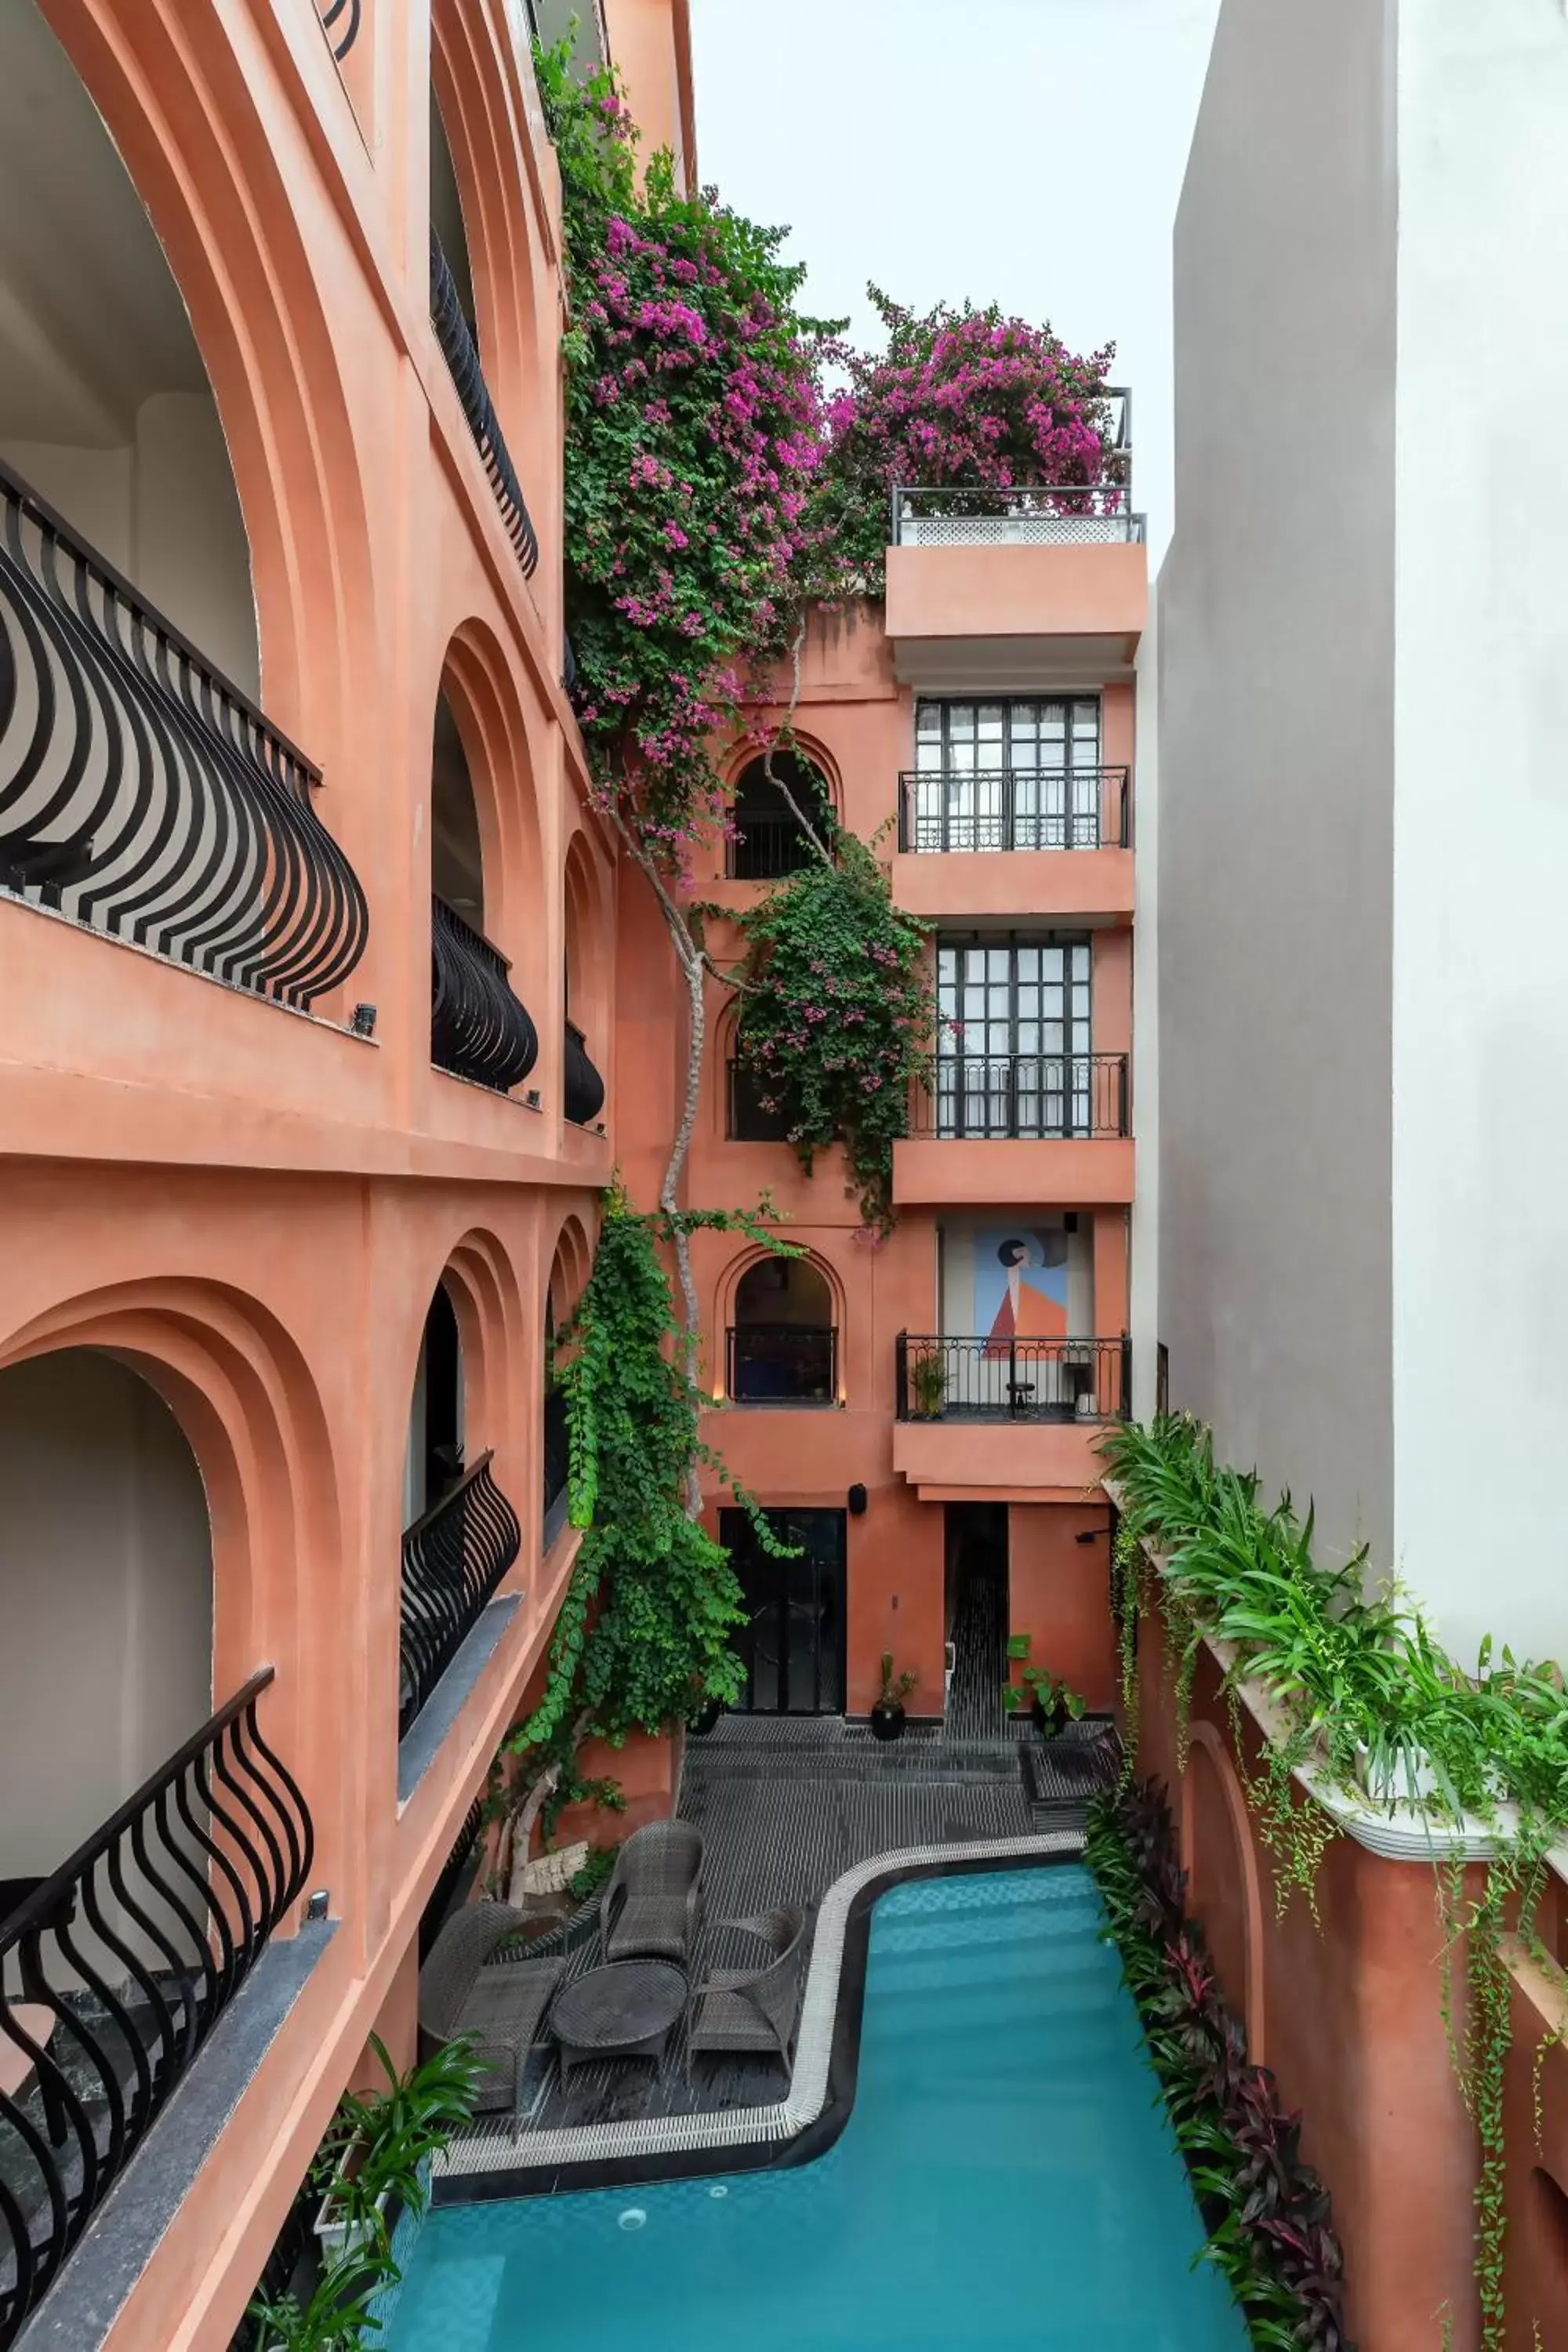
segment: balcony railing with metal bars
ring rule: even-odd
[[[534,1023],[509,983],[509,961],[439,898],[432,899],[432,978],[431,1059],[438,1067],[500,1092],[509,1092],[532,1070],[539,1050]]]
[[[569,1507],[570,1439],[566,1394],[553,1386],[546,1388],[542,1419],[543,1517],[544,1540],[547,1547],[565,1524]]]
[[[752,1324],[730,1328],[727,1334],[727,1392],[733,1402],[832,1405],[837,1398],[837,1329],[829,1327]]]
[[[896,1412],[900,1421],[922,1421],[1099,1423],[1128,1417],[1131,1411],[1131,1343],[1127,1338],[1017,1338],[1004,1336],[900,1335],[896,1340]]]
[[[915,1089],[911,1103],[911,1133],[941,1139],[1014,1139],[1051,1140],[1124,1138],[1130,1133],[1128,1056],[1123,1054],[1078,1055],[1035,1052],[998,1056],[939,1055],[931,1066],[931,1086]]]
[[[314,1845],[310,1813],[297,1782],[258,1728],[258,1700],[274,1678],[269,1666],[258,1673],[54,1873],[22,1892],[10,1881],[8,1916],[0,1919],[0,2347],[10,2347],[52,2284],[308,1882]]]
[[[402,1547],[399,1738],[405,1736],[519,1554],[521,1534],[516,1514],[491,1477],[492,1453],[486,1451],[443,1498],[404,1533]]]
[[[1130,777],[1125,764],[1094,768],[905,772],[900,778],[899,849],[906,854],[952,854],[1013,851],[1072,851],[1130,846]]]
[[[430,302],[432,323],[524,576],[531,576],[539,561],[538,542],[515,469],[490,399],[473,337],[462,310],[457,287],[434,227],[430,232]]]
[[[891,494],[891,543],[926,546],[1114,543],[1142,541],[1145,518],[1131,511],[1132,454],[1130,392],[1124,387],[1105,386],[1100,399],[1110,427],[1100,478],[1089,482],[970,486],[896,484]]]
[[[19,477],[0,465],[0,887],[229,984],[300,1009],[346,979],[362,957],[368,931],[366,900],[353,870],[310,806],[320,772],[285,736]]]
[[[599,1118],[606,1095],[604,1079],[587,1054],[584,1033],[569,1021],[565,1021],[563,1042],[563,1107],[566,1118],[574,1125],[590,1126]]]
[[[734,820],[736,829],[726,844],[726,875],[731,878],[770,880],[805,870],[814,855],[799,823],[790,814],[747,816],[737,811]]]
[[[362,0],[318,0],[321,21],[335,60],[341,64],[352,49],[361,29]]]

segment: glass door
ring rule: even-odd
[[[1091,950],[1088,940],[1006,940],[939,942],[935,1130],[940,1137],[1055,1138],[1090,1133],[1092,1103],[1090,1000]]]
[[[976,701],[923,699],[917,707],[913,848],[923,851],[1092,848],[1100,843],[1100,702],[1095,696]]]
[[[793,1549],[795,1557],[779,1558],[762,1550],[746,1512],[731,1508],[720,1513],[720,1539],[730,1551],[749,1622],[736,1632],[736,1647],[747,1665],[747,1683],[740,1706],[759,1713],[803,1715],[842,1713],[844,1704],[845,1664],[847,1513],[829,1509],[773,1509],[764,1515],[781,1541]]]

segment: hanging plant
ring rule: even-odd
[[[1112,444],[1105,383],[1115,346],[1079,358],[1049,328],[1006,317],[997,306],[937,306],[922,315],[899,306],[872,285],[867,290],[887,331],[887,348],[876,356],[835,347],[847,383],[826,405],[831,443],[812,508],[813,519],[835,546],[847,584],[872,597],[883,594],[889,496],[894,485],[973,487],[1060,486],[1083,492],[1098,488],[1097,508],[1115,513],[1125,496]]]
[[[832,855],[819,849],[804,869],[734,916],[748,945],[737,1034],[737,1059],[753,1078],[763,1107],[786,1114],[789,1139],[808,1174],[820,1150],[841,1142],[866,1224],[884,1232],[891,1223],[893,1144],[907,1133],[911,1087],[926,1080],[934,1027],[934,1003],[927,946],[930,926],[895,908],[888,877],[865,842],[842,828],[835,834]]]

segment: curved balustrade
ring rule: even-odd
[[[538,1054],[538,1034],[527,1010],[510,986],[508,960],[440,898],[432,898],[432,1004],[431,1058],[439,1067],[503,1093],[519,1084],[533,1067]]]
[[[256,1704],[274,1675],[264,1668],[55,1873],[37,1885],[0,1924],[0,2348],[12,2345],[280,1924],[307,1885],[314,1846],[310,1814],[297,1782],[258,1730]]]
[[[524,575],[531,577],[539,560],[538,543],[514,467],[490,401],[474,340],[463,313],[454,279],[434,227],[430,233],[430,301],[432,322]]]
[[[402,1558],[399,1738],[405,1737],[520,1552],[521,1533],[515,1512],[490,1478],[491,1453],[486,1452],[453,1490],[403,1534]]]
[[[364,897],[352,866],[310,806],[318,772],[277,729],[18,478],[0,465],[0,887],[232,984],[300,1008],[344,980],[362,957],[369,926]]]
[[[586,1053],[584,1033],[569,1021],[564,1024],[563,1055],[563,1108],[568,1120],[578,1125],[590,1125],[601,1116],[605,1097],[605,1081]]]
[[[321,0],[321,20],[334,58],[341,63],[351,51],[361,27],[361,0]]]

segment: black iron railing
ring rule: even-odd
[[[570,1444],[566,1394],[552,1385],[545,1390],[543,1414],[543,1521],[546,1541],[552,1540],[565,1518],[570,1465]]]
[[[731,878],[776,879],[805,869],[814,856],[805,835],[796,819],[789,814],[748,816],[737,810],[733,820],[736,830],[728,839],[726,848],[726,873]]]
[[[521,1531],[514,1511],[490,1477],[491,1453],[485,1452],[448,1494],[404,1533],[402,1547],[399,1738],[404,1736],[419,1715],[463,1642],[520,1554]]]
[[[1028,1053],[997,1056],[939,1055],[931,1066],[931,1087],[914,1089],[911,1100],[911,1132],[942,1139],[1016,1139],[1045,1140],[1122,1138],[1130,1133],[1128,1057],[1124,1055],[1075,1055]]]
[[[519,1084],[533,1067],[538,1053],[538,1034],[527,1010],[510,986],[508,960],[443,900],[432,898],[432,978],[431,1059],[440,1068],[504,1093]]]
[[[921,854],[1126,848],[1130,842],[1130,772],[1125,765],[1070,770],[930,771],[905,772],[900,778],[899,847],[901,852]]]
[[[344,980],[363,955],[369,923],[359,879],[310,804],[320,773],[262,713],[19,478],[0,465],[0,888],[31,898],[82,923],[250,992],[300,1008]]]
[[[584,1033],[568,1020],[564,1024],[563,1049],[563,1107],[566,1118],[576,1125],[591,1125],[600,1117],[605,1098],[605,1081],[587,1054]]]
[[[896,1342],[896,1408],[899,1420],[1103,1422],[1127,1417],[1131,1410],[1131,1350],[1128,1338],[1015,1338],[1007,1336],[933,1336],[901,1333]]]
[[[833,1404],[837,1397],[837,1330],[827,1327],[753,1324],[728,1328],[728,1395],[733,1402]]]
[[[347,57],[358,36],[361,27],[362,9],[361,0],[318,0],[321,21],[335,59],[340,63]]]
[[[524,576],[531,576],[539,560],[538,542],[519,481],[482,373],[478,351],[460,304],[457,288],[434,227],[430,232],[430,301],[432,322]]]
[[[788,1141],[794,1116],[787,1103],[780,1098],[782,1090],[766,1083],[750,1066],[731,1056],[727,1065],[728,1092],[727,1134],[730,1140]]]
[[[307,1883],[314,1847],[310,1813],[296,1781],[257,1727],[257,1701],[274,1677],[270,1666],[258,1674],[56,1872],[35,1885],[0,1923],[0,2053],[10,2089],[0,2092],[0,2347],[8,2347],[45,2294]]]
[[[1125,387],[1105,386],[1100,396],[1101,412],[1109,429],[1099,474],[1090,481],[1004,486],[896,485],[891,493],[891,539],[893,545],[1002,545],[1142,541],[1144,537],[1144,518],[1131,511],[1132,454],[1130,393]]]

